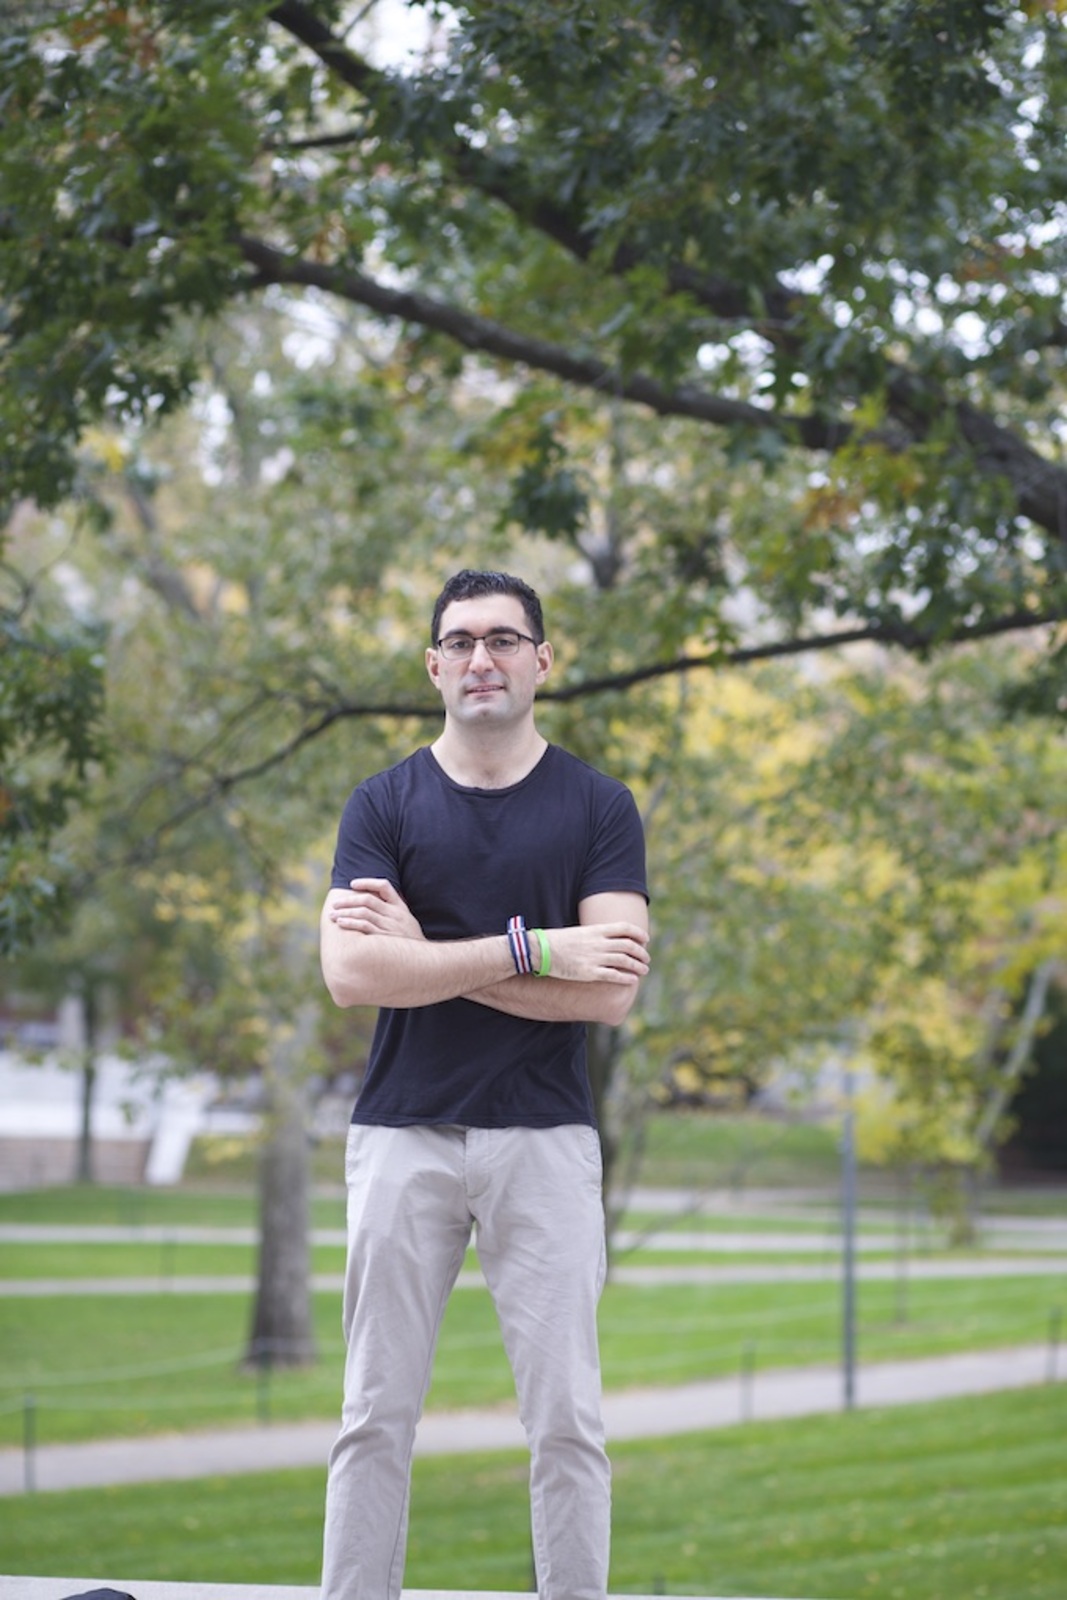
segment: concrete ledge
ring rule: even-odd
[[[13,1576],[0,1575],[0,1600],[63,1600],[102,1587],[111,1587],[134,1596],[132,1600],[319,1600],[319,1587],[211,1584],[145,1581],[110,1577],[90,1579]],[[531,1600],[530,1596],[504,1592],[418,1591],[404,1590],[404,1600]],[[655,1600],[655,1597],[627,1596],[625,1600]]]
[[[15,1576],[0,1576],[0,1600],[64,1600],[96,1589],[109,1587],[133,1596],[133,1600],[319,1600],[319,1587],[247,1585],[226,1585],[160,1582],[115,1577],[110,1575],[90,1579],[78,1578]]]
[[[319,1600],[319,1586],[290,1586],[215,1584],[149,1581],[109,1576],[90,1579],[5,1576],[0,1575],[0,1600],[63,1600],[104,1586],[130,1593],[137,1600]],[[405,1600],[475,1600],[472,1596],[434,1591],[404,1591]],[[482,1594],[476,1600],[522,1600],[519,1596]]]

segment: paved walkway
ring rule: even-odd
[[[245,1274],[182,1276],[162,1271],[158,1274],[106,1279],[84,1278],[0,1280],[0,1299],[52,1297],[82,1297],[86,1295],[131,1296],[160,1293],[185,1294],[249,1294],[256,1288],[255,1278]],[[610,1279],[615,1284],[647,1287],[690,1284],[739,1284],[838,1281],[841,1276],[841,1262],[829,1258],[819,1263],[737,1264],[613,1266]],[[933,1280],[999,1277],[1044,1276],[1065,1272],[1067,1261],[1063,1256],[1044,1255],[999,1258],[910,1261],[905,1269],[892,1261],[858,1262],[855,1275],[859,1281]],[[339,1293],[343,1288],[342,1274],[316,1274],[311,1281],[314,1291]],[[483,1289],[486,1283],[479,1270],[460,1273],[456,1289]]]
[[[158,1436],[39,1446],[29,1458],[22,1450],[0,1450],[0,1496],[137,1482],[188,1479],[312,1466],[323,1467],[335,1432],[334,1422],[305,1422]],[[822,1367],[762,1372],[672,1388],[644,1388],[605,1394],[604,1411],[609,1441],[671,1436],[734,1425],[751,1420],[796,1417],[844,1409],[844,1379],[839,1368]],[[1067,1366],[1053,1346],[1039,1346],[878,1363],[861,1367],[855,1376],[854,1404],[868,1408],[919,1402],[1067,1380]],[[427,1412],[418,1428],[416,1454],[434,1455],[524,1448],[524,1436],[514,1409]]]

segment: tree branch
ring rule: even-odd
[[[1032,449],[1022,438],[967,402],[961,402],[954,407],[960,433],[972,450],[977,464],[985,476],[1005,478],[1014,489],[1019,510],[1060,542],[1067,544],[1067,472]]]
[[[485,353],[511,364],[523,364],[601,394],[641,404],[660,416],[681,416],[718,426],[750,428],[775,434],[808,450],[836,451],[855,435],[850,423],[815,415],[791,416],[717,395],[687,383],[672,389],[643,373],[625,373],[601,359],[573,355],[568,349],[469,312],[417,290],[392,288],[353,268],[291,256],[260,239],[241,234],[238,243],[248,263],[256,269],[256,282],[311,287],[361,305],[386,318],[414,323],[444,334],[468,350]],[[974,454],[976,468],[989,477],[1004,477],[1014,489],[1019,511],[1062,542],[1067,543],[1067,471],[1032,449],[1024,440],[966,402],[953,407],[961,435]],[[889,385],[894,415],[906,422],[909,437],[921,437],[945,400],[901,370]],[[869,436],[899,450],[901,443],[875,431]]]
[[[671,389],[644,373],[623,374],[617,367],[595,358],[575,356],[568,349],[469,312],[417,290],[394,289],[353,268],[291,256],[260,239],[241,234],[237,242],[249,264],[256,269],[256,282],[312,287],[362,305],[386,318],[414,323],[446,335],[468,350],[481,352],[513,364],[523,364],[604,395],[642,404],[661,416],[683,416],[722,426],[749,427],[777,433],[812,450],[839,448],[851,434],[851,426],[810,416],[783,416],[760,407],[715,395],[690,384]]]
[[[590,679],[539,694],[539,700],[570,701],[598,692],[621,692],[643,682],[698,669],[738,667],[861,643],[877,643],[920,654],[938,646],[972,642],[1030,628],[1055,625],[1067,619],[1067,607],[1060,611],[1038,613],[1018,612],[973,625],[963,625],[940,636],[902,624],[875,624],[729,650],[701,656],[680,656],[668,662],[646,664],[625,673]]]
[[[955,630],[942,638],[903,626],[873,625],[695,656],[684,655],[669,661],[647,663],[626,672],[577,681],[539,694],[540,702],[568,703],[601,693],[621,693],[646,682],[695,670],[732,668],[860,643],[879,643],[919,652],[938,644],[963,643],[1067,620],[1067,607],[1062,612],[1039,614],[1022,612]],[[277,749],[248,765],[210,775],[205,787],[167,817],[122,865],[155,858],[163,838],[237,788],[272,771],[339,722],[354,719],[381,719],[438,722],[442,714],[439,702],[351,702],[339,700],[316,710],[316,714]],[[195,764],[205,764],[202,752]]]
[[[581,385],[643,404],[661,415],[681,415],[724,426],[749,426],[778,433],[813,450],[838,450],[853,434],[844,421],[817,416],[787,417],[709,395],[687,384],[673,391],[640,374],[624,379],[607,363],[578,360],[555,348],[412,293],[406,310],[384,309],[378,285],[375,302],[322,280],[317,285],[383,312],[438,329],[469,349],[480,349],[508,361],[521,361]],[[961,437],[974,452],[977,469],[986,477],[1006,477],[1015,492],[1019,511],[1067,545],[1067,472],[1031,449],[1021,437],[967,403],[955,404],[941,387],[893,363],[883,361],[890,414],[915,441],[927,436],[935,419],[953,411]],[[503,165],[491,151],[477,149],[452,127],[446,147],[435,152],[455,179],[506,206],[518,220],[553,240],[577,259],[588,262],[599,241],[598,233],[582,221],[576,207],[567,208],[532,189],[527,176],[511,161]],[[668,293],[685,293],[722,320],[748,324],[780,346],[792,343],[799,313],[812,299],[774,281],[761,288],[762,315],[753,315],[752,286],[740,285],[673,261],[664,268]],[[377,102],[379,110],[401,91],[398,81],[356,55],[298,0],[288,0],[271,8],[270,18],[311,51],[345,84]],[[619,276],[641,263],[642,254],[623,239],[606,269]],[[285,258],[278,253],[273,269],[264,262],[259,265],[270,281],[310,282],[291,262],[283,279],[275,276]],[[1067,335],[1062,322],[1046,342],[1058,345]],[[363,281],[361,274],[345,274],[349,288]]]
[[[355,54],[344,42],[333,35],[328,25],[315,16],[300,0],[283,0],[269,9],[268,18],[317,55],[330,72],[362,94],[381,87],[388,81],[386,75]]]
[[[975,1141],[980,1151],[985,1151],[991,1142],[997,1126],[1030,1059],[1036,1033],[1046,1007],[1048,992],[1054,980],[1064,973],[1063,963],[1054,957],[1042,962],[1032,975],[1022,1013],[1018,1021],[1014,1042],[991,1090],[975,1131]]]

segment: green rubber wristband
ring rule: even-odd
[[[551,953],[548,939],[544,929],[536,928],[527,931],[537,940],[540,950],[540,965],[535,975],[541,977],[549,976],[551,969]]]

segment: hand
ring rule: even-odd
[[[351,881],[349,890],[336,890],[331,893],[328,916],[340,928],[367,934],[422,940],[424,936],[421,926],[400,894],[388,880],[375,878],[358,878]]]
[[[650,962],[647,948],[649,935],[646,929],[628,922],[586,924],[546,930],[551,956],[550,976],[576,982],[606,982],[635,985],[648,973]]]

